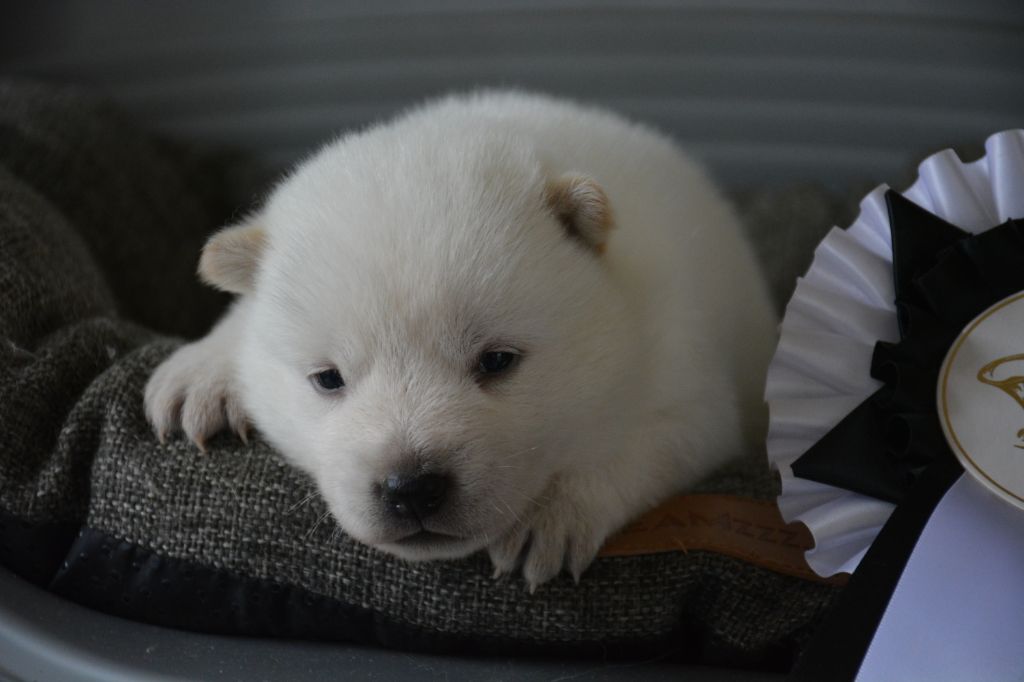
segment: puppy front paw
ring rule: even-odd
[[[555,577],[565,568],[578,583],[582,574],[592,562],[610,531],[599,509],[584,498],[582,494],[564,481],[553,483],[546,495],[547,502],[523,518],[509,531],[487,548],[495,569],[494,576],[499,577],[513,571],[521,563],[522,575],[531,594],[539,586]]]
[[[249,423],[233,388],[233,379],[230,361],[205,339],[179,348],[158,367],[147,383],[144,395],[145,413],[162,444],[172,432],[180,430],[204,453],[207,439],[228,426],[246,443]]]

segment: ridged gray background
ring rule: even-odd
[[[897,182],[919,154],[945,146],[980,143],[991,132],[1024,125],[1024,1],[831,0],[590,2],[567,0],[531,1],[347,2],[307,1],[103,2],[7,3],[0,12],[0,54],[5,72],[97,85],[159,129],[194,139],[215,140],[258,150],[275,162],[293,161],[332,133],[365,123],[432,94],[480,85],[518,85],[604,103],[669,130],[734,186],[767,186],[806,178],[838,187],[853,180]]]

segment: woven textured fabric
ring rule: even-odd
[[[225,304],[224,298],[199,286],[192,273],[204,236],[238,212],[268,176],[235,155],[203,154],[147,137],[111,107],[80,92],[9,83],[0,85],[0,561],[75,600],[152,622],[231,632],[230,618],[206,627],[204,609],[212,598],[208,583],[189,591],[189,566],[217,579],[225,592],[239,581],[302,592],[308,605],[324,601],[370,617],[360,640],[402,645],[387,629],[431,633],[431,643],[489,641],[488,651],[517,651],[526,643],[558,653],[562,645],[655,641],[693,659],[786,667],[837,593],[837,588],[792,578],[706,551],[600,559],[588,570],[579,586],[563,575],[530,595],[517,577],[494,580],[486,556],[435,563],[406,563],[348,539],[337,529],[307,477],[291,468],[259,439],[247,447],[225,435],[212,441],[207,456],[179,438],[160,446],[142,415],[142,390],[150,373],[182,340],[203,333]],[[833,200],[815,190],[794,190],[777,200],[762,194],[744,200],[740,210],[749,222],[779,230],[756,238],[786,242],[781,230],[810,233]],[[700,490],[769,497],[777,492],[762,452],[746,453],[700,486]],[[184,615],[170,618],[154,611],[162,561],[176,569]],[[247,634],[303,634],[301,603],[289,622],[236,629]],[[230,598],[224,605],[250,618],[261,611],[259,599]],[[348,637],[352,631],[327,623],[315,636]],[[121,600],[91,599],[80,586],[89,584]],[[795,272],[774,274],[779,299]],[[134,557],[105,572],[114,555]]]

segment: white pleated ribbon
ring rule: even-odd
[[[858,217],[848,229],[833,228],[816,250],[811,267],[799,281],[784,315],[778,349],[767,374],[766,397],[770,411],[768,458],[781,475],[782,493],[777,503],[785,520],[805,523],[817,545],[805,555],[811,568],[822,577],[854,570],[891,513],[893,504],[836,487],[795,477],[789,465],[882,385],[868,374],[875,342],[898,340],[890,229],[884,195],[889,188],[882,184],[862,200]],[[975,234],[1014,218],[1024,218],[1024,130],[1010,130],[992,135],[986,142],[986,156],[965,165],[950,149],[929,156],[918,166],[918,178],[903,195],[948,222]]]

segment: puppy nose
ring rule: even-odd
[[[451,478],[443,474],[429,473],[413,476],[394,474],[387,477],[382,487],[385,504],[390,511],[399,517],[423,519],[433,514],[443,505],[451,483]]]

